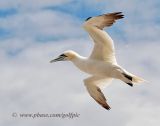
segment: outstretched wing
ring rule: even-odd
[[[85,85],[91,97],[98,103],[103,107],[108,110],[110,109],[110,106],[107,104],[106,99],[100,88],[99,89],[100,84],[102,81],[107,83],[108,82],[113,79],[111,78],[102,78],[94,76],[93,76],[91,77],[90,77],[84,80]]]
[[[113,13],[109,13],[101,15],[94,17],[90,17],[86,19],[86,22],[91,25],[94,26],[95,26],[100,29],[103,30],[104,27],[108,27],[114,25],[112,24],[116,22],[115,21],[119,19],[124,18],[124,14],[123,16],[122,12],[115,12]]]
[[[104,14],[96,17],[88,18],[84,24],[84,28],[89,34],[93,40],[94,42],[94,48],[90,56],[91,59],[95,59],[104,61],[114,63],[116,63],[115,52],[113,41],[109,35],[103,30],[104,27],[108,27],[112,25],[117,20],[123,18],[122,12],[114,12],[116,13],[112,13]]]

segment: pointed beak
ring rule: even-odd
[[[64,56],[60,55],[59,57],[50,61],[50,63],[56,62],[59,61],[65,61],[66,60],[65,57],[67,56]]]

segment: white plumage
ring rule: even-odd
[[[108,27],[112,25],[117,20],[123,18],[123,16],[121,12],[117,12],[113,13],[110,13],[102,15],[95,17],[88,18],[85,22],[83,26],[86,31],[88,32],[94,43],[94,47],[92,52],[90,56],[88,58],[80,56],[80,55],[73,51],[67,51],[65,52],[57,58],[53,60],[51,60],[51,62],[68,60],[72,62],[81,70],[91,75],[91,76],[85,79],[84,82],[87,89],[91,97],[100,104],[100,105],[109,110],[110,106],[107,104],[106,99],[104,95],[101,90],[101,88],[111,82],[113,78],[122,80],[122,81],[131,86],[133,86],[133,83],[139,83],[144,81],[143,79],[136,76],[128,72],[118,65],[115,57],[115,53],[114,44],[112,39],[103,29],[104,27]]]

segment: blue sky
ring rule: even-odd
[[[159,78],[160,70],[159,66],[160,62],[158,55],[160,52],[159,40],[160,26],[160,15],[159,17],[160,4],[160,0],[147,0],[143,1],[135,0],[111,0],[44,0],[0,0],[0,7],[0,61],[1,63],[0,68],[2,73],[0,79],[0,100],[1,102],[0,113],[1,120],[0,125],[8,126],[49,125],[68,125],[72,126],[77,125],[90,125],[94,126],[98,125],[127,126],[159,126],[160,110],[159,92],[160,86],[160,82]],[[114,80],[112,84],[105,89],[103,91],[109,103],[112,107],[111,111],[106,111],[97,104],[89,96],[83,84],[83,79],[89,75],[79,72],[71,63],[67,62],[53,64],[49,64],[50,60],[63,52],[67,50],[73,50],[84,56],[88,56],[93,48],[91,40],[83,29],[82,24],[85,19],[89,17],[115,11],[122,11],[125,16],[125,18],[116,22],[114,25],[106,30],[114,40],[118,63],[131,72],[144,78],[150,82],[148,84],[136,85],[132,89],[119,80]],[[45,113],[49,113],[76,112],[80,113],[80,118],[71,120],[53,119],[28,119],[12,118],[11,115],[13,112],[22,113],[34,113],[38,112]]]
[[[28,22],[31,20],[27,20],[27,14],[39,12],[50,11],[54,13],[54,12],[58,12],[71,16],[71,17],[77,19],[75,20],[80,22],[78,23],[83,23],[84,20],[89,17],[99,15],[107,12],[118,11],[123,11],[124,14],[126,19],[124,19],[108,30],[111,34],[116,35],[124,39],[124,41],[129,40],[128,35],[126,35],[124,30],[127,30],[122,27],[125,23],[128,27],[134,26],[132,30],[139,30],[140,27],[141,32],[145,32],[143,30],[148,29],[150,25],[157,27],[157,26],[160,22],[159,23],[160,18],[157,16],[160,2],[157,0],[152,1],[154,2],[146,1],[147,2],[142,1],[138,1],[132,2],[134,1],[127,2],[125,0],[118,4],[121,6],[117,6],[119,5],[114,3],[118,2],[115,0],[111,2],[109,1],[95,1],[97,0],[92,1],[90,0],[86,2],[86,1],[82,0],[82,1],[69,0],[63,4],[54,4],[54,2],[51,4],[42,5],[39,7],[34,6],[36,5],[30,6],[28,5],[32,4],[30,2],[26,3],[24,1],[24,4],[29,4],[24,6],[22,2],[15,2],[12,7],[12,5],[4,7],[0,10],[0,19],[5,21],[6,20],[12,20],[12,17],[15,17],[20,15],[24,13],[24,15],[23,19],[27,24],[23,23],[19,25],[17,29],[12,29],[11,27],[3,26],[3,23],[0,27],[0,37],[1,39],[5,39],[16,36],[15,34],[15,30],[17,30],[20,26],[20,29],[23,28],[23,25],[32,25],[32,22]],[[60,35],[62,36],[50,34],[52,35],[50,35],[37,33],[36,40],[41,42],[41,41],[45,42],[56,39],[55,40],[68,37],[68,36],[64,35],[66,36]],[[133,39],[139,37],[138,39],[144,39],[142,38],[147,36],[145,35],[138,36],[138,35],[131,39]],[[31,30],[27,31],[26,37],[28,38],[31,31],[29,31]],[[156,37],[152,38],[152,36],[147,35],[148,39],[153,39]],[[13,19],[13,23],[17,21]],[[78,25],[77,29],[81,26],[79,25]],[[144,7],[142,10],[142,6]],[[146,15],[148,14],[149,16]],[[10,24],[12,23],[11,21]]]
[[[13,8],[9,8],[5,9],[0,9],[0,16],[1,18],[5,18],[5,17],[13,15],[17,13],[17,10]]]
[[[102,13],[103,3],[97,3],[96,6],[98,6],[98,8],[94,7],[95,5],[92,5],[92,6],[84,1],[83,0],[81,1],[72,1],[64,5],[58,6],[52,6],[46,7],[46,9],[50,9],[54,11],[59,11],[70,14],[70,15],[74,16],[79,19],[83,21],[87,18],[91,16],[101,15],[100,14]]]

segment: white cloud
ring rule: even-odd
[[[11,36],[26,39],[30,38],[35,39],[42,39],[43,37],[44,41],[48,38],[65,38],[63,37],[67,38],[72,36],[77,37],[82,35],[79,30],[81,26],[78,20],[76,19],[74,19],[69,15],[58,12],[46,10],[41,10],[41,11],[29,13],[20,13],[13,16],[8,17],[1,20],[0,19],[1,24],[0,26],[11,31]]]
[[[148,67],[148,65],[143,64],[143,60],[146,60],[147,57],[152,57],[151,65],[156,68],[159,63],[159,61],[152,51],[147,47],[154,48],[156,52],[159,52],[158,43],[137,44],[129,44],[127,48],[124,44],[119,45],[118,50],[119,50],[117,56],[123,66],[131,72],[141,75],[146,79],[150,79],[150,84],[144,84],[131,88],[120,81],[116,81],[110,86],[103,91],[112,107],[112,110],[108,112],[102,108],[92,100],[86,91],[82,80],[87,76],[76,69],[71,63],[65,62],[61,62],[53,64],[49,64],[49,60],[55,57],[65,50],[73,49],[81,54],[88,55],[92,44],[85,40],[70,40],[64,41],[57,43],[56,42],[50,43],[33,43],[15,57],[5,59],[5,60],[0,69],[4,72],[1,76],[1,101],[3,101],[1,105],[4,109],[0,112],[5,114],[3,125],[10,120],[14,125],[30,124],[30,122],[26,122],[27,119],[17,119],[15,120],[9,115],[13,112],[42,112],[47,113],[75,111],[81,114],[80,118],[76,120],[72,120],[73,125],[78,122],[80,126],[85,123],[94,125],[101,124],[112,124],[116,125],[118,122],[120,126],[125,125],[131,126],[134,124],[153,124],[157,124],[159,123],[158,119],[159,115],[157,110],[159,110],[159,101],[156,99],[160,96],[158,92],[159,86],[159,81],[158,76],[153,76],[155,71],[152,70],[152,67]],[[36,124],[40,125],[47,122],[42,119],[38,119],[36,120],[31,120],[31,124]],[[58,121],[47,119],[50,123],[57,124],[71,124],[68,122],[63,121],[65,120]],[[87,119],[90,118],[96,121],[98,123],[93,123]],[[117,122],[113,122],[113,118],[117,118]],[[105,122],[106,118],[111,121]],[[79,50],[79,48],[84,48],[84,50]],[[139,53],[139,51],[145,52],[147,53]],[[153,116],[150,116],[151,111]],[[158,74],[160,71],[157,69]],[[158,108],[153,110],[154,107]],[[6,54],[5,57],[9,57]],[[10,119],[7,119],[8,115]]]

